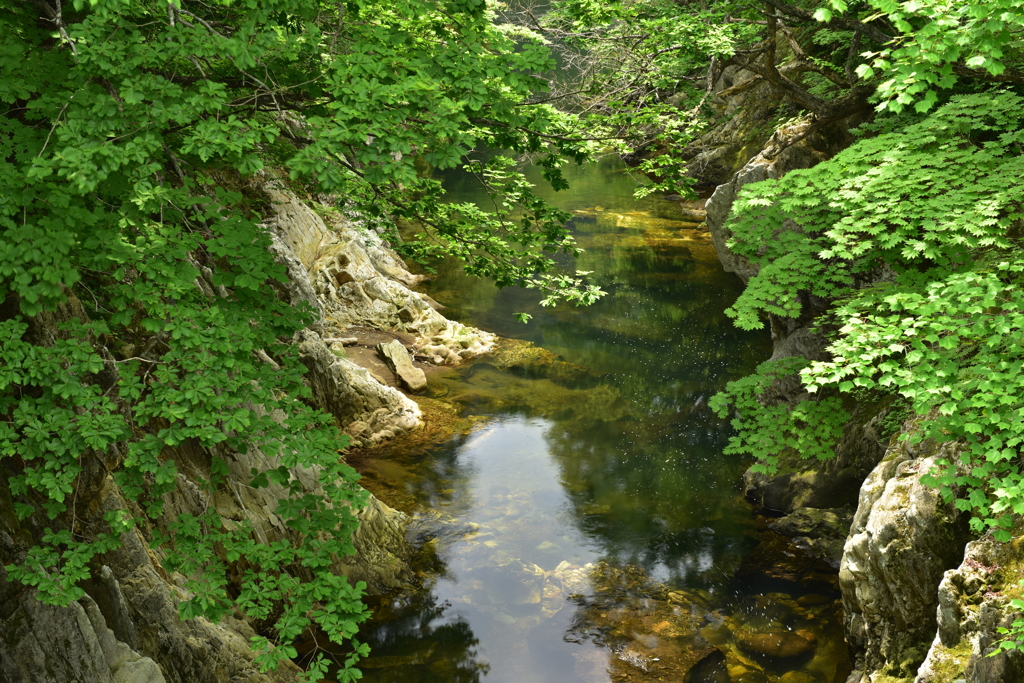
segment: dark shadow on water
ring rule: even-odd
[[[438,602],[428,591],[417,595],[413,600],[379,605],[373,621],[364,628],[362,638],[371,648],[371,656],[361,661],[359,667],[363,672],[363,680],[369,683],[423,683],[448,680],[452,683],[480,683],[489,670],[486,660],[481,658],[477,647],[479,643],[467,620],[451,613],[450,605]]]

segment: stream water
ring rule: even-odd
[[[360,668],[371,683],[595,683],[654,680],[726,683],[832,683],[843,678],[846,664],[833,574],[777,539],[743,498],[739,480],[747,462],[722,454],[730,428],[706,408],[709,397],[771,355],[769,333],[737,331],[723,312],[741,292],[737,278],[722,271],[707,231],[683,220],[679,203],[655,197],[633,201],[634,181],[615,159],[567,170],[572,189],[547,197],[576,216],[571,227],[585,252],[578,262],[609,295],[591,307],[541,309],[535,292],[497,288],[461,274],[455,264],[442,264],[427,291],[448,308],[446,315],[524,343],[507,342],[500,351],[450,373],[431,376],[429,395],[450,405],[476,426],[428,449],[375,453],[367,464],[370,475],[405,493],[416,511],[415,531],[433,559],[422,592],[381,600],[359,637],[373,649]],[[452,174],[446,185],[459,200],[483,199],[471,179]],[[514,322],[515,311],[534,315],[528,326]]]

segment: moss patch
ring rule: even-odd
[[[1000,593],[1010,599],[1024,599],[1024,586],[1020,585],[1024,577],[1024,537],[1018,537],[1009,542],[1004,549],[1003,560],[999,567],[992,574],[989,581],[991,591]]]
[[[966,666],[973,652],[970,642],[967,638],[962,638],[960,643],[951,649],[936,643],[934,652],[939,656],[934,660],[932,668],[936,675],[932,683],[951,683],[956,679],[964,677]]]

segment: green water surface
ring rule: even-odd
[[[609,295],[588,308],[540,308],[536,292],[497,288],[462,274],[456,264],[442,263],[426,291],[448,308],[448,316],[510,338],[526,340],[555,355],[543,363],[483,358],[450,376],[431,379],[431,393],[456,403],[463,414],[483,417],[480,428],[402,463],[400,477],[421,506],[414,530],[436,550],[439,566],[423,592],[384,601],[359,637],[373,648],[362,669],[371,682],[602,683],[615,680],[729,681],[733,683],[830,683],[841,674],[844,656],[829,576],[807,583],[808,573],[751,566],[751,556],[765,536],[739,486],[745,461],[721,454],[731,432],[707,407],[709,397],[771,355],[769,332],[738,331],[724,313],[742,291],[738,278],[723,271],[705,229],[684,221],[679,203],[656,197],[634,201],[635,182],[615,158],[566,171],[572,189],[547,197],[576,216],[570,225],[585,252],[578,262]],[[748,646],[751,634],[801,634],[815,645],[796,653]],[[483,200],[474,180],[454,173],[446,181],[453,198]],[[527,326],[514,321],[516,311],[534,316]]]

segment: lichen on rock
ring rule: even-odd
[[[1013,683],[1024,679],[1024,656],[1018,651],[999,652],[996,645],[1003,638],[997,629],[1009,627],[1016,619],[1024,617],[1009,604],[1020,592],[1022,538],[1005,544],[984,537],[967,544],[963,560],[958,567],[946,571],[938,588],[937,630],[924,662],[918,671],[913,683],[952,683],[958,679],[969,683]]]

